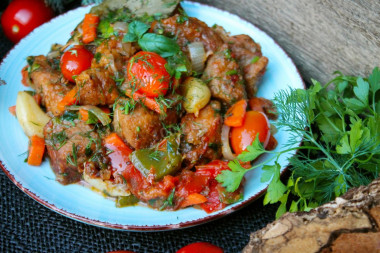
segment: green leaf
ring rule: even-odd
[[[263,173],[262,173],[260,181],[263,183],[267,182],[272,178],[274,174],[276,169],[276,165],[264,165],[262,169],[263,171]]]
[[[233,192],[239,187],[242,180],[245,174],[248,170],[242,167],[238,161],[236,160],[229,162],[228,165],[231,170],[223,170],[216,178],[217,181],[222,184],[223,188],[224,186],[228,192]]]
[[[341,123],[341,119],[338,117],[328,117],[328,118],[322,115],[320,115],[316,120],[318,127],[322,132],[322,137],[325,142],[330,143],[334,145],[336,145],[338,140],[341,138],[342,134],[342,130],[340,130]]]
[[[283,196],[287,189],[287,188],[280,180],[280,169],[281,167],[276,161],[275,168],[272,179],[268,186],[266,196],[265,194],[264,201],[264,205],[270,203],[272,204],[278,202],[282,196]]]
[[[169,57],[174,55],[178,53],[180,49],[176,41],[165,36],[152,33],[148,33],[143,35],[141,39],[138,40],[138,43],[143,50],[146,51],[155,52],[162,56],[163,57]]]
[[[344,81],[340,82],[337,86],[337,88],[339,93],[343,93],[347,87],[348,86],[348,82],[347,81]]]
[[[343,100],[345,104],[346,104],[348,108],[353,109],[351,110],[355,111],[363,110],[366,106],[364,103],[359,100],[355,98],[346,98],[344,99]]]
[[[148,25],[140,21],[134,20],[128,26],[128,33],[124,36],[123,41],[126,42],[134,42],[138,40],[148,31],[149,27]]]
[[[348,134],[346,134],[340,139],[339,143],[340,144],[336,146],[336,150],[338,154],[347,154],[351,153],[351,148],[349,143]]]
[[[347,191],[347,184],[345,180],[343,175],[341,173],[335,180],[335,185],[334,189],[335,197],[341,196],[341,195]]]
[[[358,98],[362,101],[364,105],[368,105],[369,86],[369,84],[361,78],[358,78],[357,81],[357,86],[353,87],[354,93],[357,97]]]
[[[257,157],[266,152],[266,151],[261,143],[260,144],[259,138],[259,134],[257,134],[255,139],[251,145],[247,147],[247,151],[244,151],[240,154],[239,154],[237,158],[242,161],[245,162],[252,161],[256,159]]]
[[[369,76],[368,80],[371,86],[371,89],[373,93],[377,93],[375,92],[380,89],[380,72],[379,67],[375,67],[373,70],[372,74]]]
[[[298,202],[297,202],[293,200],[289,209],[289,212],[297,212],[298,210]]]
[[[350,136],[350,143],[351,153],[353,154],[360,145],[363,139],[362,138],[363,133],[362,126],[362,121],[360,120],[358,120],[351,125]]]
[[[283,195],[280,199],[281,204],[280,205],[276,213],[276,219],[279,219],[285,212],[286,214],[286,206],[288,198],[289,192],[288,190],[288,193]]]

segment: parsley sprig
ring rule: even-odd
[[[238,156],[238,160],[229,163],[230,170],[223,171],[216,179],[229,191],[233,191],[238,188],[245,173],[262,166],[261,182],[270,182],[264,200],[264,204],[281,202],[275,217],[280,217],[285,211],[307,211],[312,208],[327,202],[343,194],[350,188],[368,184],[379,175],[380,167],[380,93],[380,71],[377,66],[368,78],[346,76],[339,72],[335,78],[323,86],[319,82],[312,80],[313,84],[308,90],[296,89],[283,90],[275,95],[274,103],[280,113],[279,119],[275,124],[277,128],[282,129],[290,135],[289,141],[284,146],[282,151],[266,151],[257,138],[247,150]],[[291,150],[300,150],[294,156],[289,159],[291,174],[286,184],[282,183],[280,179],[280,171],[279,158]],[[258,156],[271,152],[272,156],[259,164],[254,164],[250,169],[246,169],[241,166],[239,160],[243,162],[255,160]],[[288,203],[289,195],[293,195],[292,202]],[[301,146],[296,145],[303,137],[303,142]]]

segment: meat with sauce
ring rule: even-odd
[[[96,57],[92,60],[91,68],[101,68],[109,71],[115,75],[118,75],[122,70],[129,58],[136,52],[136,48],[130,43],[124,42],[119,38],[112,36],[107,40],[103,41],[95,50]]]
[[[163,28],[163,33],[171,36],[176,38],[178,43],[184,53],[188,52],[187,44],[194,42],[202,42],[204,46],[207,56],[215,52],[223,45],[223,41],[217,33],[213,29],[209,27],[203,22],[197,19],[198,18],[189,17],[185,20],[181,21],[181,15],[177,14],[173,16],[168,18],[152,24],[153,30],[157,31]]]
[[[115,101],[119,95],[118,89],[116,84],[111,75],[110,72],[98,69],[91,68],[84,71],[76,77],[75,81],[79,92],[79,104],[88,105],[112,105]]]
[[[81,175],[80,170],[83,170],[83,165],[96,150],[96,144],[99,139],[99,135],[94,130],[94,126],[87,124],[82,121],[78,120],[71,121],[65,120],[60,117],[55,117],[44,128],[44,135],[46,142],[47,151],[50,158],[50,163],[57,180],[64,185],[77,182],[81,179]]]
[[[160,115],[144,106],[129,99],[120,99],[117,103],[117,105],[114,111],[114,118],[113,122],[114,130],[132,147],[136,149],[147,148],[159,141],[165,136],[165,132],[164,125],[176,124],[178,117],[175,110],[169,109],[166,114],[166,116],[163,120]],[[126,106],[130,106],[127,112]]]
[[[221,158],[221,137],[222,117],[220,113],[221,105],[218,101],[212,101],[200,111],[198,117],[193,114],[186,114],[181,121],[181,126],[183,133],[183,137],[181,146],[184,162],[186,167],[191,167],[196,164]]]
[[[244,82],[241,72],[240,68],[237,62],[232,56],[231,52],[226,44],[224,44],[217,53],[210,57],[205,68],[202,78],[208,85],[211,91],[212,96],[227,105],[231,105],[237,101],[246,98],[246,94]]]
[[[47,111],[52,113],[55,116],[59,115],[61,112],[58,108],[58,104],[69,90],[74,86],[66,83],[62,75],[59,71],[52,68],[51,65],[45,56],[40,55],[35,57],[32,66],[36,66],[35,70],[32,69],[30,73],[30,80],[37,93],[41,95],[42,99],[42,104],[46,107]]]
[[[237,60],[243,72],[243,76],[246,83],[246,87],[248,98],[253,98],[256,94],[260,81],[266,70],[268,63],[268,58],[262,55],[261,46],[257,43],[249,36],[244,34],[232,36],[229,36],[222,27],[216,25],[215,31],[218,33],[225,43],[227,43],[232,53]]]

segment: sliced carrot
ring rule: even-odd
[[[27,162],[29,165],[38,166],[41,164],[43,157],[45,149],[45,140],[42,138],[36,135],[33,135],[30,139],[30,143],[29,154]]]
[[[229,108],[226,114],[226,118],[225,119],[224,124],[231,127],[238,127],[243,125],[243,121],[245,116],[247,105],[247,101],[245,100],[241,100],[237,102]]]
[[[87,121],[89,117],[88,112],[87,110],[81,108],[80,110],[79,108],[79,113],[82,121]]]
[[[193,193],[189,195],[185,198],[185,200],[181,203],[181,207],[185,207],[189,206],[203,203],[207,202],[208,199],[204,196],[198,193]]]
[[[155,111],[160,114],[165,113],[166,113],[167,108],[164,105],[160,106],[157,101],[153,98],[150,98],[145,95],[138,92],[134,92],[132,95],[132,92],[127,90],[126,93],[127,96],[133,98],[133,100],[142,102],[145,106],[154,111]]]
[[[85,16],[82,27],[83,33],[83,39],[82,39],[84,43],[89,43],[95,40],[96,36],[96,32],[99,21],[99,17],[98,16],[94,14],[89,13],[85,15]]]
[[[8,109],[10,113],[14,116],[16,116],[16,105],[9,107]]]
[[[67,93],[63,99],[59,102],[57,107],[59,111],[63,112],[64,111],[66,106],[70,106],[71,105],[76,104],[77,100],[77,88],[75,87]]]
[[[129,156],[132,152],[133,150],[129,148],[119,136],[115,133],[112,133],[110,134],[104,138],[103,142],[104,142],[105,147],[113,151],[115,151],[122,152],[124,155]]]

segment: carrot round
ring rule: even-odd
[[[94,14],[89,13],[85,15],[85,16],[82,27],[83,33],[83,39],[82,37],[83,43],[89,43],[95,40],[96,36],[96,32],[99,21],[99,17],[98,16]]]
[[[241,100],[237,102],[229,108],[226,114],[226,118],[225,119],[224,124],[231,127],[238,127],[243,125],[243,121],[245,116],[247,105],[247,101],[245,100]]]
[[[66,106],[70,106],[71,105],[76,104],[77,100],[77,92],[78,92],[76,87],[75,87],[71,90],[70,90],[58,104],[57,106],[58,110],[62,112],[64,111]]]
[[[185,198],[185,200],[181,203],[181,207],[185,207],[189,206],[203,203],[207,201],[208,199],[204,196],[198,193],[193,193],[189,195]]]
[[[36,135],[33,135],[30,139],[30,143],[29,154],[27,162],[30,165],[35,166],[39,166],[42,162],[43,157],[45,149],[45,140],[42,138]]]

